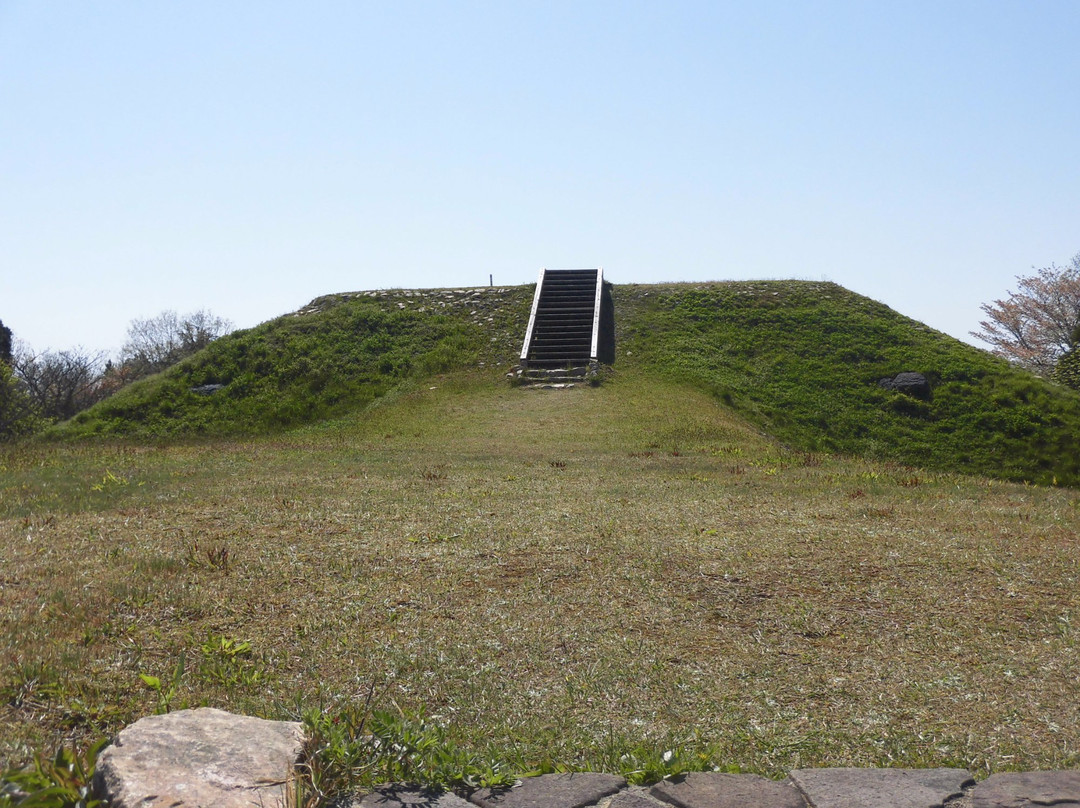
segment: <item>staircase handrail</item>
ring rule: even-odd
[[[598,346],[600,327],[601,308],[603,283],[603,271],[602,267],[598,267],[596,273],[596,281],[591,343],[590,354],[590,361],[594,363],[598,362]]]
[[[521,353],[520,359],[523,366],[526,364],[527,360],[538,308],[542,291],[546,268],[541,268],[536,286],[529,320]]]

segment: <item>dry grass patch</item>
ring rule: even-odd
[[[303,707],[363,699],[374,683],[381,702],[427,712],[455,738],[523,760],[596,766],[635,744],[695,743],[712,749],[718,763],[769,773],[811,765],[960,765],[980,771],[1076,765],[1080,721],[1077,679],[1077,495],[1073,491],[1019,486],[782,450],[697,393],[627,374],[596,388],[550,391],[509,389],[483,378],[452,379],[387,400],[362,416],[268,440],[154,447],[78,446],[20,450],[0,458],[0,757],[14,763],[62,738],[105,734],[154,709],[204,703],[271,716],[297,716]],[[101,484],[107,470],[127,484]]]

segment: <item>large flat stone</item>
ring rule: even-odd
[[[354,802],[338,803],[339,808],[398,808],[474,808],[469,802],[451,792],[400,785],[390,785],[382,787]]]
[[[960,769],[871,769],[821,768],[790,771],[790,778],[803,793],[811,808],[941,808],[947,799],[962,797],[964,786],[974,782],[968,771]]]
[[[797,789],[788,781],[779,782],[757,775],[695,772],[676,779],[659,783],[649,789],[653,797],[681,808],[805,808],[805,802]]]
[[[303,735],[300,723],[271,721],[232,714],[212,708],[199,708],[143,718],[121,731],[111,745],[99,755],[94,780],[95,789],[115,808],[165,808],[169,806],[214,806],[218,808],[247,808],[254,806],[286,808],[297,761],[302,751]]]
[[[607,808],[665,808],[665,804],[651,798],[641,791],[639,787],[635,787],[635,790],[621,791],[612,798]]]
[[[478,790],[469,797],[470,801],[484,808],[582,808],[594,804],[604,797],[614,794],[627,785],[622,777],[606,774],[584,772],[565,774],[552,774],[526,778],[515,788],[498,790],[486,789]]]
[[[978,784],[971,794],[971,808],[1026,808],[1038,806],[1054,806],[1058,808],[1080,808],[1080,771],[1044,771],[994,774]]]

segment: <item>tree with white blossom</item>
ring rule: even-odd
[[[1017,291],[1010,291],[1007,298],[997,300],[981,307],[987,319],[980,322],[981,329],[971,334],[992,346],[993,352],[1025,368],[1045,377],[1051,377],[1058,361],[1076,347],[1080,338],[1080,252],[1064,268],[1054,265],[1036,270],[1035,275],[1017,276]]]

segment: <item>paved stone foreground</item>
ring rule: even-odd
[[[647,787],[628,786],[622,777],[599,773],[550,774],[522,780],[515,788],[456,794],[398,784],[384,786],[369,794],[343,798],[337,808],[1040,808],[1080,808],[1080,771],[998,773],[977,784],[966,769],[873,769],[819,768],[793,770],[782,782],[750,774],[692,773]],[[292,781],[303,744],[301,725],[233,715],[205,707],[145,718],[125,729],[99,757],[94,787],[116,808],[195,806],[286,808],[293,802]]]
[[[343,808],[561,808],[801,808],[1036,808],[1043,806],[1058,808],[1080,808],[1080,772],[1036,772],[996,774],[977,784],[965,769],[860,769],[826,768],[794,770],[783,782],[748,774],[693,773],[648,787],[629,787],[622,778],[594,773],[555,774],[529,778],[516,787],[499,792],[484,789],[464,797],[448,792],[421,791],[400,785],[385,787],[363,797],[341,803]]]

